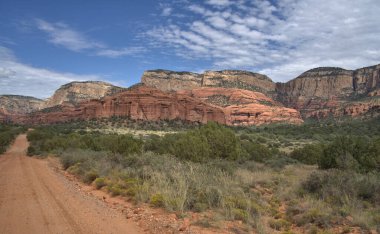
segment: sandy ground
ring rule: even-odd
[[[76,189],[70,181],[56,173],[49,167],[47,161],[33,158],[26,156],[26,150],[28,146],[26,135],[19,135],[8,151],[4,154],[0,156],[0,233],[36,233],[40,234],[47,233],[84,233],[88,234],[93,233],[143,233],[136,224],[125,218],[125,216],[119,212],[111,209],[106,205],[100,201],[84,194]]]

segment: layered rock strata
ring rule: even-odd
[[[380,95],[380,64],[374,66],[353,70],[346,70],[341,68],[325,67],[316,68],[305,72],[296,78],[285,83],[275,83],[267,76],[256,73],[232,70],[218,71],[207,71],[202,74],[183,72],[177,72],[162,70],[152,70],[144,73],[142,79],[143,84],[166,91],[189,90],[204,87],[213,87],[236,88],[260,92],[271,98],[280,102],[287,107],[297,109],[306,118],[325,115],[316,115],[315,113],[320,110],[332,112],[334,116],[353,116],[350,111],[339,111],[352,102],[364,102],[369,97],[375,97]],[[366,115],[366,108],[362,108],[364,112],[354,116]],[[375,108],[377,104],[370,103]]]
[[[203,87],[213,87],[236,88],[257,91],[266,94],[274,93],[275,89],[275,84],[271,79],[264,75],[252,72],[235,70],[211,71],[207,71],[202,74],[186,72],[177,72],[165,70],[152,70],[144,72],[141,80],[142,83],[148,86],[157,88],[164,91],[173,91]]]
[[[23,114],[32,112],[41,109],[43,106],[44,101],[43,100],[32,97],[16,95],[1,95],[0,98],[0,114],[4,115],[15,114]]]
[[[94,100],[83,102],[76,106],[68,104],[45,109],[31,114],[27,116],[14,116],[13,120],[18,123],[39,124],[43,124],[97,118],[107,118],[115,116],[119,116],[128,117],[132,119],[151,121],[180,119],[184,121],[205,123],[209,121],[214,121],[222,124],[231,125],[257,125],[266,123],[279,122],[302,123],[299,113],[295,110],[275,105],[277,104],[262,94],[243,90],[232,90],[226,97],[232,101],[243,100],[245,104],[236,104],[224,106],[209,102],[203,98],[211,98],[211,96],[219,95],[223,96],[228,89],[223,89],[203,90],[209,93],[208,97],[196,95],[197,91],[192,94],[186,91],[172,92],[164,92],[157,89],[143,86],[138,87],[98,100]],[[260,104],[260,101],[265,101],[269,103],[273,103],[274,106]]]
[[[116,93],[124,90],[124,88],[118,87],[108,83],[99,81],[88,81],[84,82],[72,82],[64,85],[59,88],[54,94],[54,95],[45,101],[44,106],[45,108],[63,104],[65,102],[72,104],[76,104],[88,100],[95,99],[99,99],[103,97],[112,95]]]

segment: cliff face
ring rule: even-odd
[[[140,81],[145,85],[156,88],[163,91],[173,91],[185,89],[191,89],[203,86],[202,85],[202,75],[200,74],[188,72],[176,72],[165,70],[152,70],[148,71],[145,71]]]
[[[183,94],[169,93],[157,90],[157,89],[141,86],[114,95],[106,97],[100,100],[93,100],[80,103],[77,107],[65,104],[33,113],[27,116],[15,116],[13,120],[20,123],[30,123],[34,124],[41,123],[47,123],[64,122],[70,120],[78,120],[117,116],[124,116],[133,119],[146,120],[150,121],[180,119],[186,121],[206,123],[206,122],[212,120],[226,125],[225,114],[221,108],[207,104],[199,100]]]
[[[33,97],[29,97],[16,95],[1,95],[0,98],[0,112],[2,115],[13,114],[21,114],[28,113],[41,109],[44,101]]]
[[[173,91],[203,87],[213,87],[236,88],[257,91],[267,94],[272,94],[275,90],[275,84],[267,76],[256,73],[235,70],[213,71],[206,71],[205,73],[201,74],[186,72],[176,72],[164,70],[153,70],[144,72],[141,80],[144,85],[157,88],[164,91]]]
[[[145,72],[142,78],[142,83],[148,86],[155,87],[161,90],[170,91],[185,90],[194,89],[202,87],[212,87],[235,88],[260,92],[271,98],[280,102],[287,107],[297,109],[305,118],[317,118],[317,116],[326,116],[326,114],[315,114],[318,113],[329,113],[334,116],[355,116],[366,115],[368,109],[374,110],[378,106],[377,102],[367,102],[366,98],[380,96],[380,64],[374,66],[358,69],[353,71],[340,68],[328,67],[315,68],[305,72],[296,78],[285,83],[275,83],[266,76],[261,74],[243,71],[230,70],[220,71],[207,71],[202,74],[157,70]],[[343,111],[343,109],[348,107],[351,102],[355,107],[359,102],[367,106],[367,108],[362,108],[361,114],[352,114],[358,112],[352,111]]]
[[[375,99],[370,99],[359,101],[352,102],[348,103],[344,103],[343,105],[333,108],[328,108],[316,110],[311,112],[307,113],[306,118],[322,119],[329,118],[339,118],[347,116],[354,117],[363,117],[372,118],[380,116],[380,97]]]
[[[177,93],[185,94],[192,97],[202,100],[207,103],[217,106],[222,107],[226,117],[228,125],[235,125],[239,126],[244,125],[258,125],[272,123],[284,123],[299,124],[303,122],[300,114],[297,110],[289,108],[285,108],[281,103],[274,101],[266,96],[262,93],[239,89],[206,87],[207,88],[201,88],[190,90],[177,91]]]
[[[44,104],[45,108],[54,106],[59,105],[65,102],[69,103],[74,105],[80,102],[93,99],[99,99],[106,96],[112,95],[125,89],[109,84],[105,82],[93,81],[88,81],[86,82],[74,82],[66,84],[62,86],[56,91],[52,97],[47,100]]]
[[[358,94],[365,94],[369,93],[370,96],[379,96],[380,94],[380,64],[374,66],[358,69],[354,71],[353,76],[353,87],[354,91]]]
[[[380,78],[380,65],[358,69],[354,71],[346,70],[339,68],[318,68],[307,71],[298,77],[284,84],[280,83],[276,84],[277,98],[285,105],[297,109],[307,118],[313,117],[320,118],[324,118],[328,116],[340,117],[345,116],[350,116],[354,117],[362,115],[366,115],[367,111],[372,110],[373,106],[376,110],[377,102],[368,102],[368,97],[379,96]],[[361,111],[343,111],[350,106],[356,106],[360,103],[369,108],[361,108]]]
[[[225,70],[223,71],[208,71],[203,74],[203,81],[202,86],[207,87],[214,87],[235,88],[255,91],[263,93],[267,95],[273,94],[275,90],[275,85],[271,79],[264,75],[256,73],[244,71],[232,70]]]
[[[340,101],[349,97],[353,92],[353,71],[350,71],[338,68],[316,68],[308,71],[296,78],[284,84],[278,82],[276,87],[278,100],[285,104],[284,105],[295,108],[304,113],[315,110],[316,109],[335,106]]]
[[[365,116],[372,117],[380,114],[380,65],[376,65],[351,71],[340,68],[325,67],[312,69],[285,83],[274,83],[266,76],[251,72],[231,70],[219,71],[208,71],[202,74],[161,70],[146,71],[142,78],[142,83],[126,90],[103,82],[74,82],[63,86],[49,99],[45,102],[37,99],[15,96],[0,96],[0,120],[13,119],[17,122],[29,123],[45,123],[60,122],[75,119],[84,119],[101,117],[124,116],[134,119],[151,120],[164,120],[178,119],[194,122],[201,122],[214,121],[229,125],[257,125],[268,123],[284,122],[297,124],[302,122],[300,112],[304,118],[315,118],[320,119],[332,117],[337,118],[346,116],[357,117]]]
[[[31,114],[27,116],[14,116],[13,121],[20,123],[26,123],[33,124],[63,122],[70,120],[78,120],[117,116],[122,116],[134,119],[154,121],[179,119],[184,121],[205,123],[209,121],[214,121],[222,124],[231,125],[257,125],[265,123],[280,122],[299,123],[303,123],[298,111],[280,106],[276,103],[262,94],[249,91],[239,90],[228,90],[220,88],[207,89],[189,91],[167,92],[144,86],[137,87],[99,100],[93,100],[80,103],[77,107],[66,104],[42,110]],[[239,104],[228,103],[227,105],[213,103],[210,99],[217,98],[216,96],[223,96],[233,102],[239,102]],[[274,106],[265,105],[270,103]],[[265,104],[259,102],[266,102]]]

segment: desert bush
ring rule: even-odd
[[[223,126],[216,123],[211,122],[205,125],[204,125],[199,128],[188,131],[184,133],[172,134],[168,134],[161,138],[156,136],[152,136],[145,142],[145,150],[155,152],[161,154],[171,154],[179,158],[196,162],[206,161],[212,159],[222,159],[235,160],[241,157],[243,153],[240,140],[233,131]]]
[[[265,161],[265,165],[266,165],[272,168],[279,170],[279,169],[283,169],[285,166],[293,164],[297,164],[298,162],[298,161],[285,155],[277,155]]]
[[[243,149],[247,152],[248,158],[249,160],[253,160],[259,162],[263,162],[266,160],[270,159],[272,156],[273,155],[270,149],[269,149],[265,146],[257,143],[253,143],[248,141],[243,141],[242,144]]]
[[[12,126],[1,126],[0,124],[0,154],[5,152],[6,151],[8,147],[19,134],[26,131],[26,128],[24,127]]]
[[[361,172],[380,171],[380,145],[379,147],[380,140],[368,140],[363,138],[353,137],[337,137],[333,142],[326,146],[320,159],[318,164],[321,169],[337,168],[340,169],[353,170]]]
[[[270,227],[276,230],[281,231],[286,231],[290,229],[291,223],[290,223],[287,221],[283,219],[271,219],[270,221],[269,219],[269,223],[268,221]]]
[[[241,178],[240,174],[235,173],[238,164],[226,170],[229,161],[222,162],[218,160],[202,164],[180,159],[174,156],[149,152],[128,155],[114,154],[110,152],[100,152],[77,149],[62,152],[60,157],[65,169],[77,175],[84,181],[91,184],[92,180],[97,188],[105,187],[113,195],[131,196],[137,202],[146,202],[158,207],[163,207],[168,210],[182,212],[189,210],[200,212],[210,209],[216,209],[228,219],[238,219],[247,222],[260,212],[264,210],[259,198],[245,189],[253,184]]]
[[[28,138],[31,142],[30,148],[31,146],[30,152],[38,155],[52,152],[55,153],[60,150],[75,149],[79,149],[97,151],[109,151],[113,153],[126,155],[128,154],[141,152],[143,145],[143,141],[134,137],[129,134],[122,135],[112,134],[84,133],[81,134],[73,132],[66,132],[66,130],[61,130],[61,132],[54,132],[55,129],[47,128],[39,128],[28,133]]]
[[[320,227],[325,228],[329,227],[335,222],[336,222],[339,217],[335,216],[332,208],[322,201],[306,197],[306,198],[297,201],[293,201],[289,206],[286,211],[286,215],[287,219],[299,226],[303,226],[307,224],[313,224]]]
[[[357,200],[366,201],[375,204],[380,204],[380,175],[377,173],[360,174],[352,171],[328,170],[330,171],[320,171],[312,173],[302,185],[302,188],[309,193],[332,204],[337,204],[344,205],[348,200],[351,201]]]
[[[103,187],[107,185],[107,183],[106,179],[102,177],[99,177],[95,179],[94,182],[95,185],[97,189],[101,189]]]
[[[290,157],[299,161],[305,164],[311,165],[316,164],[319,162],[322,156],[323,152],[323,145],[319,144],[310,144],[301,148],[295,149],[290,155]]]

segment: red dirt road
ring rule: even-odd
[[[111,209],[102,202],[86,195],[76,189],[74,185],[63,176],[55,172],[48,165],[47,161],[33,158],[27,157],[25,152],[28,146],[25,134],[18,136],[11,148],[4,154],[0,156],[0,233],[35,233],[39,234],[48,233],[113,233],[117,234],[122,233],[128,233],[133,234],[142,232],[136,225],[125,218],[121,213]]]

